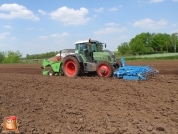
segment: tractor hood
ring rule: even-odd
[[[99,61],[103,61],[114,62],[115,61],[115,57],[112,53],[106,52],[94,52],[93,55],[94,60]]]

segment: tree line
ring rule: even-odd
[[[137,55],[144,54],[152,54],[156,53],[173,52],[177,52],[178,50],[178,33],[174,33],[170,35],[171,34],[161,33],[152,33],[146,32],[148,33],[141,33],[137,35],[133,38],[129,41],[131,42],[125,42],[121,43],[118,47],[118,54],[123,55],[134,55],[139,54]]]
[[[27,54],[25,59],[41,59],[50,58],[54,56],[59,53],[58,51],[54,52],[52,52],[54,51],[40,54],[30,54],[32,55],[28,54]]]
[[[30,54],[32,55],[27,54],[26,57],[22,57],[22,55],[19,50],[15,51],[8,51],[0,52],[0,63],[17,63],[21,60],[36,59],[42,59],[49,58],[54,56],[58,53],[60,52],[55,51],[57,52],[50,52],[39,54]]]

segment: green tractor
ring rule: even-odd
[[[68,77],[74,77],[82,75],[87,73],[96,72],[98,76],[103,77],[109,77],[113,76],[113,74],[114,70],[115,70],[121,66],[120,62],[117,62],[114,55],[110,52],[106,51],[103,51],[103,47],[107,48],[106,47],[106,44],[103,43],[96,40],[92,40],[90,39],[88,40],[75,42],[75,53],[66,55],[66,56],[59,61],[54,63],[46,60],[44,60],[43,65],[43,75],[49,74],[54,75],[57,73],[58,74],[63,74]],[[47,71],[45,69],[46,66],[51,66],[52,69]]]

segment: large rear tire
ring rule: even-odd
[[[111,64],[107,62],[101,62],[99,63],[98,63],[97,68],[96,72],[97,70],[97,74],[99,77],[103,77],[108,78],[112,76],[113,72],[113,68]]]
[[[67,56],[69,57],[64,58],[63,63],[63,71],[65,76],[70,77],[75,77],[80,75],[80,69],[81,69],[80,65],[78,61],[75,57],[71,56]]]

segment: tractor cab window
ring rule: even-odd
[[[97,48],[97,52],[102,52],[103,46],[103,44],[101,43],[97,43],[97,47],[96,45]]]
[[[76,52],[83,52],[85,49],[85,51],[88,50],[87,43],[78,43],[80,44],[76,44],[75,51]]]
[[[75,53],[78,53],[79,51],[79,46],[80,45],[76,44],[75,49]]]
[[[88,50],[88,48],[86,43],[81,43],[80,46],[80,51]]]
[[[92,52],[97,52],[98,50],[97,51],[97,47],[96,43],[91,43],[91,48]]]

